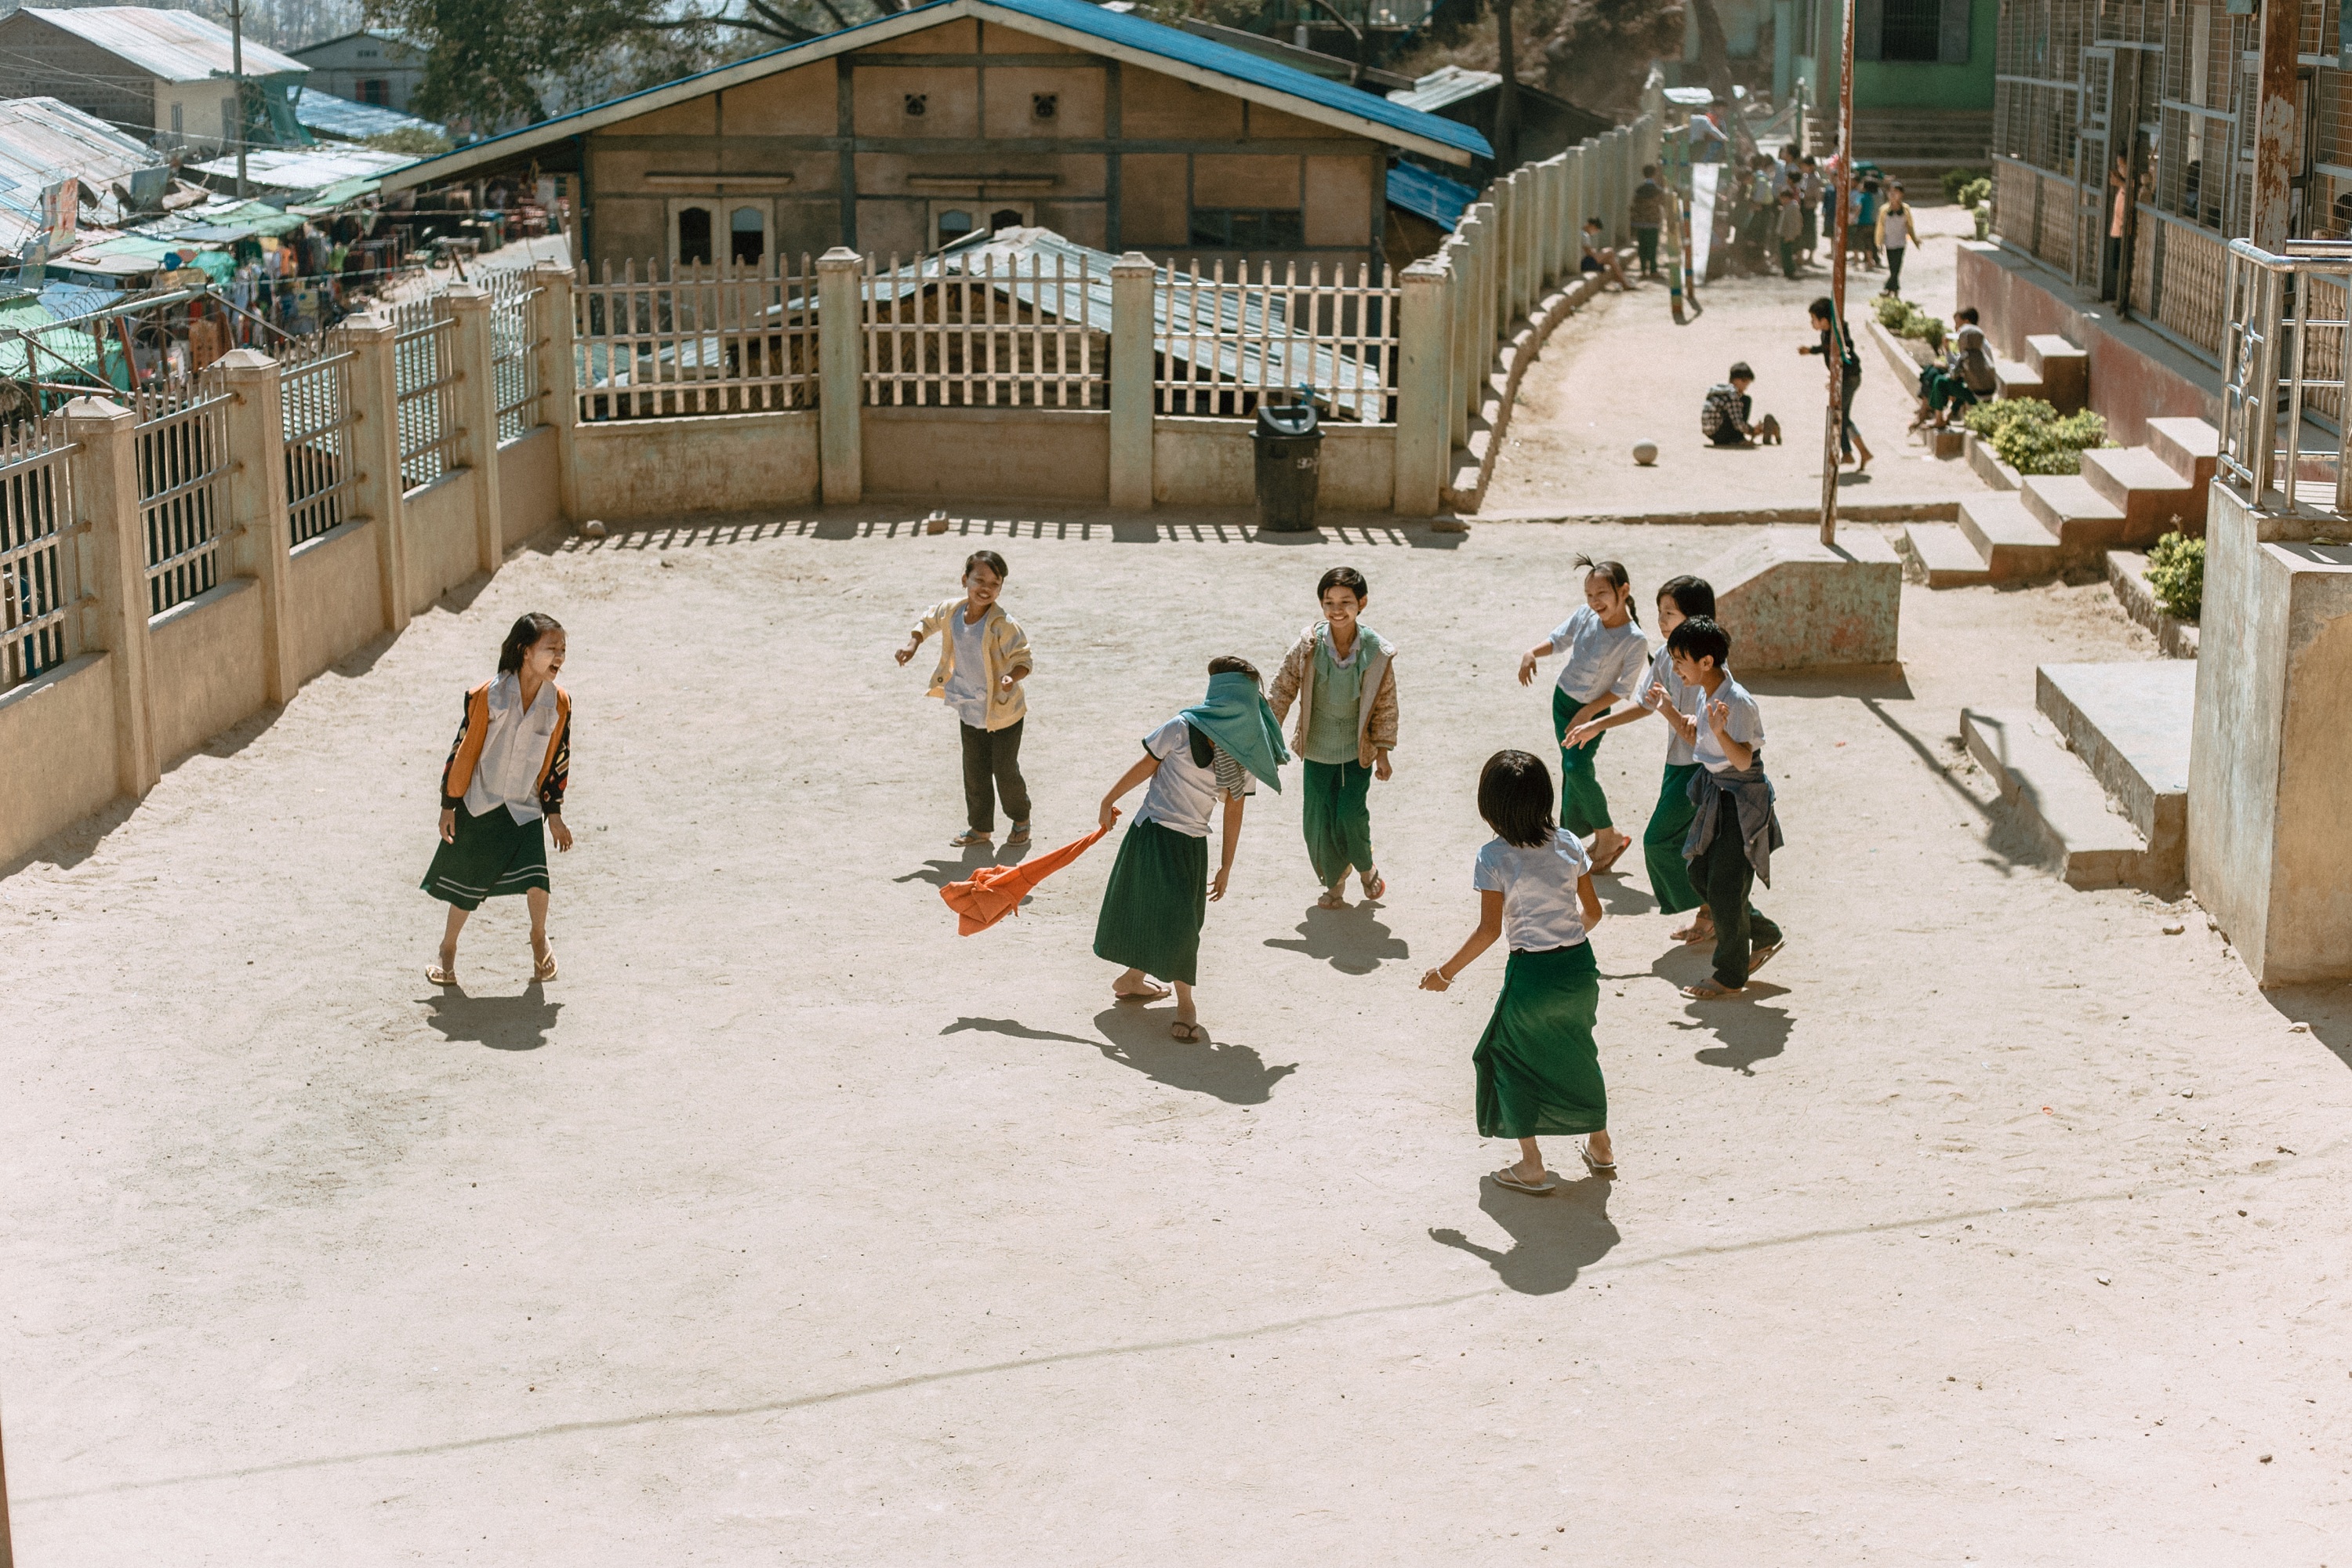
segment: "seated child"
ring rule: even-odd
[[[1700,426],[1702,432],[1713,445],[1720,447],[1747,447],[1761,443],[1760,431],[1750,421],[1752,399],[1748,393],[1756,378],[1751,367],[1745,361],[1732,363],[1727,380],[1709,388],[1701,410]]]
[[[1580,272],[1599,274],[1615,282],[1621,291],[1628,290],[1629,285],[1614,249],[1606,243],[1604,226],[1601,218],[1596,216],[1586,220],[1581,235],[1582,253],[1580,267]]]
[[[1944,363],[1922,367],[1918,384],[1919,401],[1912,429],[1932,423],[1935,429],[1948,428],[1954,413],[1993,395],[1998,387],[1993,360],[1976,307],[1962,307],[1952,316],[1955,331]]]

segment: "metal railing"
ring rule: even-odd
[[[455,322],[442,296],[433,295],[400,302],[389,310],[395,326],[394,353],[402,485],[409,490],[435,481],[451,468],[450,451],[464,436],[454,416],[453,390],[457,379],[451,364]]]
[[[616,277],[608,262],[599,282],[580,272],[573,289],[575,347],[573,389],[580,422],[814,408],[817,402],[816,283],[810,258],[779,258],[765,268],[681,264],[660,278],[650,262],[642,279],[632,262]]]
[[[2352,348],[2352,242],[2290,241],[2284,256],[2266,252],[2244,238],[2228,245],[2223,298],[2223,419],[2217,461],[2218,477],[2256,508],[2291,510],[2301,505],[2352,516],[2352,452],[2346,442],[2352,422],[2343,419],[2347,348]],[[2321,445],[2322,424],[2336,426],[2332,445]]]
[[[1108,407],[1107,348],[1112,323],[1111,280],[1092,268],[1087,255],[1003,250],[987,246],[917,258],[902,267],[895,254],[885,266],[868,257],[863,276],[864,400],[868,405]]]
[[[354,480],[352,431],[357,422],[352,401],[352,353],[314,341],[281,346],[278,361],[290,545],[299,545],[329,531],[345,521]]]
[[[61,422],[36,420],[0,438],[0,691],[62,663],[68,656],[64,537],[71,512],[68,455],[78,448],[64,437]]]
[[[1221,261],[1204,278],[1197,264],[1160,280],[1154,315],[1158,410],[1165,414],[1250,416],[1265,394],[1306,390],[1328,416],[1376,424],[1392,420],[1399,289],[1375,282],[1369,264],[1334,264],[1328,279],[1317,263],[1301,279],[1297,263],[1242,263],[1230,279]]]
[[[225,504],[220,484],[230,465],[226,418],[233,399],[215,382],[194,378],[159,384],[130,394],[136,422],[133,434],[151,618],[217,585],[220,575],[218,556]]]
[[[520,438],[539,423],[538,350],[542,344],[532,332],[533,315],[530,302],[541,292],[528,269],[512,268],[483,274],[482,285],[490,295],[489,327],[499,443],[503,444]]]

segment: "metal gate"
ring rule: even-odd
[[[2094,300],[2101,295],[2108,232],[2115,92],[2117,62],[2115,49],[2108,47],[2087,47],[2083,49],[2074,153],[2076,186],[2074,283]]]

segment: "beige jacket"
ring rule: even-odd
[[[1025,635],[1000,604],[991,605],[981,624],[985,670],[982,685],[990,696],[986,729],[991,731],[1005,729],[1025,717],[1025,681],[1015,682],[1008,692],[1000,690],[997,682],[1003,675],[1017,668],[1034,668],[1033,657]],[[926,695],[944,700],[944,688],[954,670],[954,639],[948,617],[961,614],[966,599],[960,596],[947,600],[928,612],[913,629],[918,643],[936,632],[941,638],[941,649]]]
[[[1359,712],[1359,763],[1367,767],[1373,765],[1376,752],[1393,749],[1397,740],[1398,705],[1392,665],[1395,647],[1378,634],[1359,626],[1359,637],[1366,660]],[[1303,757],[1312,710],[1316,648],[1318,639],[1328,642],[1328,622],[1318,620],[1307,626],[1286,657],[1268,696],[1278,722],[1286,715],[1294,700],[1298,703],[1298,716],[1291,743],[1294,752]]]

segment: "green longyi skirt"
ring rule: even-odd
[[[1492,1017],[1475,1052],[1477,1127],[1482,1137],[1514,1138],[1582,1134],[1607,1130],[1605,1089],[1593,1034],[1600,990],[1596,960],[1588,942],[1543,952],[1512,951]]]
[[[1094,944],[1097,956],[1167,981],[1195,984],[1200,934],[1206,917],[1207,839],[1179,833],[1153,820],[1138,818],[1124,836],[1104,894]]]
[[[550,889],[543,818],[519,824],[502,805],[477,816],[460,805],[456,811],[455,841],[439,844],[421,887],[434,897],[465,910],[473,910],[487,898]]]

